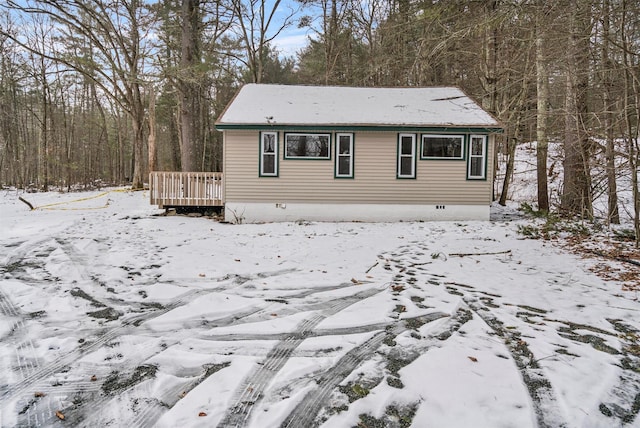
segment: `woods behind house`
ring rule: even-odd
[[[240,85],[248,82],[364,86],[458,86],[501,121],[506,130],[498,139],[503,179],[495,185],[497,201],[507,202],[516,145],[537,141],[537,208],[592,219],[594,198],[607,194],[607,222],[618,223],[622,209],[635,219],[636,237],[640,236],[638,178],[640,96],[640,3],[627,0],[508,1],[326,0],[111,0],[10,0],[0,8],[0,185],[35,189],[91,187],[104,184],[130,184],[135,188],[142,187],[150,170],[221,171],[222,139],[213,124]],[[277,51],[274,39],[288,28],[306,29],[307,44],[290,58]],[[563,184],[558,194],[550,194],[547,182],[554,165],[548,161],[548,143],[558,143],[563,149]],[[618,183],[628,183],[632,197],[628,203],[618,199]]]

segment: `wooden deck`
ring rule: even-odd
[[[151,204],[160,206],[158,208],[175,207],[212,207],[224,205],[223,182],[223,173],[219,172],[177,172],[155,171],[150,173],[149,182]]]

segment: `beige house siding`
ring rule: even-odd
[[[310,203],[393,204],[432,204],[487,205],[491,202],[493,163],[494,138],[491,134],[488,139],[487,168],[487,180],[467,180],[467,160],[420,160],[420,137],[417,133],[416,179],[397,179],[397,146],[398,132],[354,132],[354,178],[335,178],[335,132],[332,133],[331,160],[315,160],[283,159],[284,131],[279,131],[278,177],[259,177],[259,131],[224,130],[224,161],[225,195],[227,202]]]

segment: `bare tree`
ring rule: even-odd
[[[261,83],[264,76],[264,68],[270,44],[285,28],[289,27],[296,12],[293,8],[284,5],[281,0],[270,2],[266,0],[230,0],[237,21],[238,33],[246,52],[246,64],[249,70],[253,83]],[[276,21],[275,17],[278,11],[285,15]]]
[[[24,143],[22,133],[26,126],[20,126],[21,116],[21,82],[26,78],[27,67],[19,53],[19,46],[12,40],[18,33],[18,29],[10,15],[7,13],[2,15],[2,19],[0,35],[0,182],[20,186],[25,184],[24,174],[22,168],[24,157],[22,147]]]
[[[634,28],[629,21],[633,20],[629,2],[622,0],[622,6],[620,26],[621,30],[621,44],[624,72],[624,82],[623,111],[625,127],[625,138],[627,145],[627,157],[630,171],[634,227],[636,244],[636,248],[640,248],[640,195],[638,171],[640,164],[640,145],[639,141],[640,127],[640,78],[637,74],[637,69],[640,65],[637,60],[638,56],[632,49],[633,36],[629,34],[629,27]]]
[[[157,135],[156,128],[156,118],[155,107],[156,101],[155,90],[152,85],[149,85],[148,96],[149,100],[148,119],[149,126],[148,145],[148,161],[149,171],[153,171],[157,170],[157,158],[156,135]]]
[[[210,116],[212,115],[212,100],[217,92],[223,90],[216,81],[215,76],[220,74],[224,57],[230,54],[224,42],[230,38],[229,28],[232,24],[233,11],[228,1],[194,0],[164,0],[156,5],[155,9],[161,18],[161,25],[158,33],[162,50],[158,58],[164,80],[160,100],[168,110],[163,113],[171,113],[169,124],[172,136],[177,132],[170,143],[172,154],[179,151],[179,162],[170,162],[183,171],[201,171],[211,167],[208,161],[214,151]],[[175,141],[179,142],[174,150]],[[161,111],[160,123],[163,120]]]
[[[565,110],[564,175],[564,185],[561,204],[564,211],[568,214],[577,214],[584,218],[592,218],[593,214],[591,185],[590,146],[586,123],[588,110],[587,96],[588,88],[588,59],[591,15],[587,13],[589,8],[587,3],[577,0],[571,0],[568,8],[569,20],[569,30],[567,46],[567,62],[565,72],[566,85],[565,92]]]
[[[152,29],[153,23],[143,0],[117,0],[110,2],[95,0],[33,0],[25,3],[9,0],[9,4],[13,9],[29,14],[49,16],[59,24],[60,41],[66,44],[75,39],[82,38],[91,44],[94,54],[89,62],[86,58],[73,56],[73,48],[68,46],[59,53],[41,52],[36,47],[30,46],[20,37],[14,37],[14,40],[30,51],[45,57],[65,64],[93,81],[101,89],[104,96],[109,96],[127,112],[131,121],[133,140],[133,167],[132,188],[142,188],[144,180],[144,144],[145,108],[141,88],[144,84],[145,61],[150,53],[146,33]]]
[[[382,75],[385,71],[382,65],[383,60],[380,56],[380,34],[377,30],[386,17],[388,13],[389,2],[385,0],[369,0],[367,1],[354,1],[350,6],[350,11],[354,25],[352,30],[355,38],[362,41],[365,47],[366,56],[363,65],[367,66],[363,73],[364,77],[363,84],[373,86],[380,85],[383,79]]]
[[[177,87],[180,93],[180,134],[181,166],[183,171],[196,171],[198,142],[202,139],[200,133],[201,129],[198,124],[200,105],[199,87],[200,81],[197,69],[201,62],[201,53],[200,46],[201,42],[202,20],[200,14],[200,0],[182,0],[180,25],[181,29],[181,44],[180,67],[178,72]]]
[[[607,186],[608,208],[607,213],[608,221],[614,224],[620,224],[620,219],[618,205],[617,185],[616,180],[614,122],[613,113],[615,106],[613,90],[614,85],[613,80],[614,67],[613,62],[610,58],[611,28],[610,20],[611,8],[609,0],[602,0],[602,22],[600,76],[602,83],[603,123],[605,139],[605,152],[606,164]]]
[[[346,24],[347,20],[354,22],[353,14],[360,12],[360,17],[365,19],[363,2],[347,0],[305,0],[303,5],[319,10],[318,17],[307,15],[302,18],[300,25],[309,28],[314,35],[314,43],[311,49],[318,48],[322,51],[322,58],[311,72],[316,81],[325,85],[351,83],[355,74],[358,74],[359,70],[353,70],[350,74],[345,66],[349,61],[349,44],[352,27]]]
[[[549,75],[545,50],[546,41],[545,36],[548,27],[544,24],[549,17],[549,13],[545,13],[547,3],[543,0],[537,0],[536,5],[536,28],[535,35],[536,59],[537,114],[536,132],[537,136],[537,165],[536,169],[537,173],[537,193],[538,209],[545,212],[549,212],[549,198],[547,169],[548,147],[548,136],[547,132],[548,118],[549,94]]]

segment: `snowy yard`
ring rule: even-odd
[[[516,230],[530,220],[513,219],[488,222],[396,223],[340,223],[229,225],[202,218],[162,215],[148,204],[147,192],[128,192],[24,195],[37,207],[62,203],[30,212],[13,191],[0,194],[0,426],[225,427],[230,426],[263,427],[599,427],[640,426],[640,295],[615,281],[604,281],[588,269],[604,261],[576,256],[546,241],[525,239]],[[97,198],[71,202],[94,194]]]

